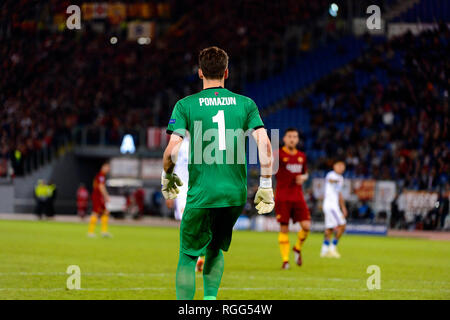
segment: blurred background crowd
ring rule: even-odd
[[[449,30],[450,6],[445,0],[413,1],[339,1],[317,0],[256,1],[252,0],[202,0],[120,1],[118,9],[126,8],[126,14],[101,12],[106,8],[93,1],[60,1],[4,0],[0,5],[0,176],[21,176],[31,172],[57,155],[63,145],[79,143],[83,131],[85,141],[92,144],[119,145],[125,133],[131,133],[139,146],[149,145],[140,131],[166,125],[173,106],[178,99],[201,89],[197,74],[197,54],[201,48],[212,45],[224,48],[230,56],[230,78],[227,84],[228,89],[248,95],[258,103],[267,129],[299,128],[302,137],[301,148],[306,152],[312,177],[323,177],[335,156],[344,157],[347,165],[346,177],[396,181],[400,189],[428,190],[445,194],[449,192],[450,155],[449,122]],[[430,24],[436,26],[420,33],[409,32],[391,38],[385,34],[353,36],[353,17],[366,15],[365,8],[372,3],[378,5],[383,13],[395,12],[408,2],[412,5],[393,17],[391,21]],[[152,21],[150,42],[129,41],[131,21]],[[70,30],[65,27],[66,9],[71,4],[82,6],[82,30]]]
[[[435,189],[449,182],[450,165],[448,96],[450,68],[448,61],[448,46],[450,34],[446,26],[442,25],[440,30],[425,32],[415,38],[411,33],[380,45],[371,47],[364,56],[357,60],[344,72],[331,74],[317,84],[314,95],[323,97],[322,103],[315,104],[310,100],[303,101],[312,114],[311,120],[314,136],[313,149],[324,149],[325,153],[319,166],[330,167],[326,162],[327,158],[339,153],[346,158],[348,175],[371,177],[375,179],[400,181],[404,187],[416,189]]]

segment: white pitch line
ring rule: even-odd
[[[174,273],[128,273],[120,272],[116,273],[112,272],[82,272],[82,276],[103,277],[170,277],[174,276]],[[16,275],[25,276],[67,276],[68,274],[64,272],[0,272],[0,276],[12,276]],[[298,280],[305,281],[320,281],[343,282],[364,282],[367,280],[363,278],[360,279],[356,278],[337,278],[315,277],[299,277]],[[411,282],[427,284],[446,285],[450,284],[450,281],[443,281],[404,279],[384,279],[385,282]],[[269,275],[261,275],[258,276],[250,275],[245,277],[248,279],[254,279],[263,278],[267,280],[267,277],[270,276],[270,280],[281,281],[292,281],[294,277],[288,277]],[[224,276],[230,278],[241,278],[243,275],[233,274]],[[201,274],[197,274],[198,278],[202,276]]]
[[[300,277],[297,279],[304,281],[318,281],[316,280],[322,281],[345,282],[360,282],[362,281],[364,282],[368,279],[364,278],[359,279],[357,278],[336,278],[314,277]],[[430,284],[443,285],[450,284],[450,281],[432,280],[426,280],[404,279],[385,279],[382,281],[391,282],[415,282],[419,283]],[[270,278],[278,281],[279,280],[292,281],[294,278],[286,277],[272,277]],[[263,278],[267,280],[267,276],[263,275],[254,276],[256,275],[251,275],[246,278],[251,279]],[[235,274],[230,276],[238,277]]]
[[[123,272],[115,273],[89,272],[82,272],[82,276],[95,276],[102,277],[100,276],[111,277],[161,277],[174,275],[167,273],[121,273]],[[0,276],[22,275],[23,276],[67,276],[68,274],[64,272],[0,272]]]
[[[450,293],[450,290],[444,289],[438,289],[434,290],[430,289],[400,289],[392,288],[376,290],[370,290],[363,288],[324,288],[310,287],[288,288],[261,288],[257,287],[251,288],[237,288],[225,287],[218,290],[233,291],[300,291],[338,291],[343,292],[347,291],[366,292],[373,292],[373,293],[386,291],[395,292],[417,292],[424,293],[422,292],[443,293]],[[0,291],[10,291],[33,292],[44,292],[67,291],[75,292],[80,291],[156,291],[174,290],[174,288],[164,287],[138,287],[134,288],[83,288],[76,290],[68,290],[64,288],[0,288]],[[196,291],[203,291],[203,288],[197,288]]]
[[[316,277],[318,278],[312,277],[299,277],[298,279],[307,281],[320,280],[328,281],[343,282],[341,281],[350,282],[355,282],[366,281],[366,279],[348,278],[334,278]],[[286,277],[271,277],[271,279],[277,280],[281,280],[292,281],[293,279],[294,278]],[[267,275],[262,275],[254,276],[256,275],[251,275],[246,278],[250,279],[254,279],[261,278],[267,279]],[[238,276],[236,275],[231,275],[236,277]]]

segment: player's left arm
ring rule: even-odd
[[[272,187],[273,159],[271,143],[264,126],[257,107],[253,100],[249,99],[247,106],[247,119],[245,127],[247,129],[253,129],[252,135],[256,142],[258,150],[258,154],[260,162],[260,184],[254,198],[255,207],[260,215],[271,212],[274,207],[274,196]]]
[[[256,142],[258,149],[258,153],[260,161],[260,185],[257,192],[255,196],[254,202],[259,214],[269,213],[273,210],[275,202],[274,201],[274,196],[272,186],[272,181],[271,177],[273,172],[273,164],[272,149],[270,139],[269,139],[266,131],[263,127],[257,129],[253,131],[252,135]]]
[[[342,192],[339,192],[339,204],[342,212],[345,218],[346,216],[347,218],[348,213],[345,202]]]
[[[304,160],[302,172],[300,175],[296,176],[296,183],[299,185],[301,185],[308,180],[309,176],[307,171],[306,158],[305,156],[304,159]]]
[[[301,185],[308,180],[309,176],[308,173],[306,173],[296,176],[296,183],[299,185]]]

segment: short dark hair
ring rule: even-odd
[[[338,163],[343,163],[345,166],[346,162],[345,159],[342,157],[334,157],[332,160],[332,164],[334,165]]]
[[[228,67],[228,55],[224,50],[214,46],[203,49],[199,52],[199,67],[202,71],[204,77],[208,79],[223,79],[225,71]]]
[[[290,127],[288,128],[284,131],[284,135],[285,135],[289,132],[297,132],[298,135],[299,133],[298,129],[297,129],[293,127]]]

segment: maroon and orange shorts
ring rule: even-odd
[[[305,201],[303,200],[301,201],[275,201],[275,210],[277,221],[281,224],[289,224],[289,219],[290,221],[291,217],[294,223],[307,220],[311,220],[310,212]]]
[[[93,198],[92,200],[93,208],[92,206],[92,211],[100,215],[104,213],[106,210],[106,208],[105,203],[103,199]]]

